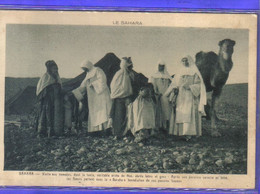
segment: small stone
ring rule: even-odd
[[[204,166],[205,164],[205,162],[201,160],[199,164],[199,166]]]
[[[156,169],[156,170],[160,168],[156,165],[154,165],[154,169]]]
[[[54,159],[55,161],[59,159],[59,156],[55,156]]]
[[[226,156],[233,156],[232,153],[228,152],[227,151]]]
[[[69,150],[65,150],[65,153],[69,153],[71,151]]]
[[[122,148],[117,150],[116,149],[116,154],[119,155],[127,153],[126,152],[126,150]]]
[[[222,167],[223,165],[223,161],[220,159],[215,162],[215,163],[218,167]]]
[[[163,149],[161,150],[161,154],[163,154],[167,152],[165,151],[167,150]]]
[[[175,156],[180,154],[178,153],[180,152],[177,151],[173,152],[174,157]]]
[[[198,155],[197,155],[194,153],[193,153],[190,158],[194,160],[198,160],[199,159]]]
[[[198,166],[197,166],[196,170],[200,170],[204,167],[200,165]]]
[[[136,148],[133,146],[129,146],[127,147],[128,149],[129,154],[130,152],[134,152]]]
[[[20,156],[17,156],[16,159],[19,160],[23,157]]]
[[[55,152],[55,156],[62,156],[63,154],[63,152],[61,151],[57,151],[59,152]]]
[[[147,164],[149,167],[154,165],[156,163],[152,161],[148,161]]]
[[[27,171],[31,169],[29,167],[25,167],[23,170]]]
[[[202,153],[198,154],[198,156],[201,160],[202,159],[204,158],[204,154],[200,154]]]
[[[163,161],[164,162],[168,162],[170,160],[167,158],[163,158],[162,162]]]
[[[226,157],[224,160],[225,163],[228,164],[232,164],[233,163],[233,159],[230,157]]]
[[[88,165],[85,165],[81,168],[84,170],[88,169]]]
[[[138,143],[139,146],[142,147],[145,145],[142,143]]]
[[[200,144],[196,143],[198,144],[194,144],[195,149],[196,148],[200,147]]]
[[[113,150],[109,150],[108,153],[108,155],[112,155],[113,154]]]
[[[29,162],[30,158],[29,156],[25,156],[22,161],[22,162],[26,163]]]
[[[188,171],[193,171],[193,167],[190,165],[188,165],[187,168]]]
[[[189,161],[189,164],[193,165],[197,163],[195,159],[193,158],[192,157]]]
[[[53,165],[49,165],[45,168],[48,169],[52,169]]]
[[[129,161],[126,160],[123,162],[124,166],[128,167],[129,165]]]
[[[168,168],[169,170],[170,166],[169,162],[164,162],[163,164],[163,168],[167,170]]]
[[[85,147],[81,147],[77,152],[77,154],[82,154],[86,152],[87,151]]]
[[[176,158],[176,162],[179,164],[183,164],[187,162],[187,157],[185,156],[180,156]]]
[[[137,166],[135,166],[132,168],[134,172],[138,172],[139,171],[139,167]]]

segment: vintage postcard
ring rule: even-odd
[[[257,16],[252,14],[166,13],[49,11],[0,11],[0,63],[0,185],[11,186],[54,186],[172,188],[239,188],[248,189],[255,188],[256,101],[257,37]]]

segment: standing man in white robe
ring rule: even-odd
[[[85,89],[87,93],[88,99],[89,116],[88,117],[88,132],[96,132],[104,130],[108,128],[109,128],[108,123],[110,110],[111,108],[111,102],[109,89],[107,85],[106,75],[104,74],[103,70],[99,68],[94,66],[90,61],[87,61],[82,64],[81,68],[85,71],[87,71],[87,74],[85,78],[78,89],[74,90],[73,92],[76,96],[79,91],[81,92]]]
[[[157,99],[157,110],[156,117],[157,127],[160,128],[165,129],[167,130],[169,126],[170,110],[169,102],[167,98],[168,97],[163,96],[164,92],[165,93],[171,82],[171,77],[168,72],[164,61],[159,61],[158,64],[158,71],[154,74],[151,77],[149,81],[150,82],[152,83],[154,87],[154,91]]]

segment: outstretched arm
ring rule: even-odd
[[[97,94],[99,94],[103,92],[107,87],[107,85],[106,76],[102,70],[97,70],[97,75],[96,73],[97,79],[91,83],[91,87],[92,85],[94,89]]]

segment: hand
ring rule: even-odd
[[[191,89],[190,88],[189,86],[191,85],[187,83],[186,83],[182,85],[184,86],[183,87],[187,90]]]
[[[80,113],[83,109],[83,103],[81,102],[79,102],[79,111]]]
[[[182,86],[187,90],[190,90],[190,87],[186,85]]]
[[[112,118],[109,118],[107,126],[108,128],[112,128],[113,121]]]

